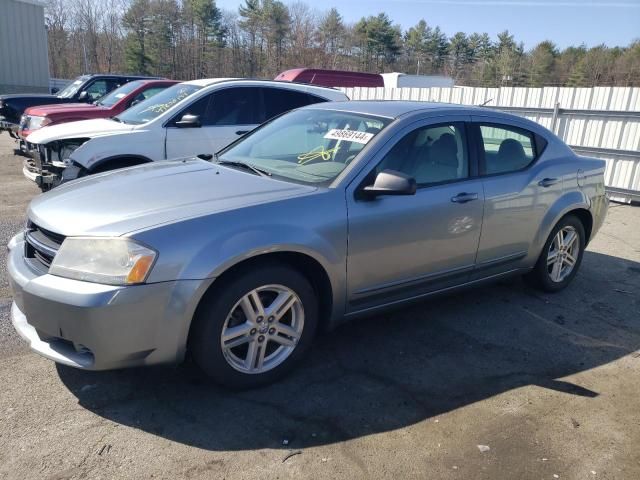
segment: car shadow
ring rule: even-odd
[[[352,322],[318,338],[309,356],[290,376],[267,388],[237,393],[212,385],[191,365],[106,372],[86,372],[58,365],[59,377],[85,408],[107,419],[185,444],[216,451],[264,448],[301,448],[337,442],[401,428],[522,386],[533,385],[583,397],[595,397],[605,392],[594,391],[562,378],[611,362],[640,348],[640,325],[637,321],[640,304],[640,263],[587,251],[579,274],[567,290],[553,295],[539,293],[517,279],[424,302],[393,312]]]

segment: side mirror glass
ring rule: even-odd
[[[386,195],[415,195],[417,188],[415,179],[401,172],[390,170],[383,170],[377,175],[373,185],[367,186],[362,190],[365,196],[369,198]]]
[[[83,91],[79,94],[78,99],[78,100],[83,101],[87,101],[89,98],[88,92],[87,91]]]
[[[175,122],[175,125],[179,128],[197,128],[201,127],[201,123],[198,115],[185,114],[179,121]]]

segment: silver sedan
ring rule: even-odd
[[[36,352],[63,364],[94,370],[180,362],[188,350],[205,372],[218,382],[237,388],[247,388],[271,382],[299,363],[319,329],[330,329],[345,320],[459,288],[511,275],[523,275],[534,286],[552,292],[565,288],[577,274],[585,247],[601,226],[607,209],[601,160],[578,157],[552,133],[528,120],[481,108],[410,102],[346,102],[312,105],[278,117],[225,149],[211,161],[188,159],[135,167],[75,181],[36,198],[29,207],[27,229],[10,241],[8,266],[14,298],[11,315],[15,328]]]

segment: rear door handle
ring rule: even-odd
[[[451,201],[455,203],[464,203],[478,199],[478,194],[476,193],[469,193],[463,192],[451,198]]]
[[[556,178],[544,178],[544,179],[538,182],[538,184],[539,186],[547,188],[558,183],[558,179]]]
[[[244,135],[250,132],[248,131],[250,130],[239,130],[235,132],[237,136],[238,135]]]

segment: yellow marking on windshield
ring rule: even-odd
[[[298,155],[298,163],[303,165],[314,160],[319,159],[326,161],[332,160],[332,159],[338,151],[340,147],[340,144],[331,149],[325,150],[324,146],[321,145],[306,153]]]

